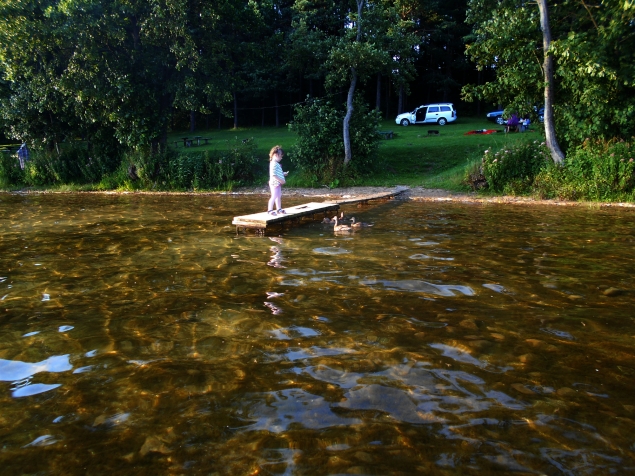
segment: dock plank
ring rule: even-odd
[[[326,200],[325,203],[336,203],[341,205],[346,204],[353,204],[372,200],[385,199],[391,198],[400,194],[408,190],[408,187],[398,187],[394,190],[389,192],[382,192],[375,194],[359,196],[334,200]]]
[[[275,216],[270,215],[266,212],[234,217],[232,223],[238,227],[265,229],[269,226],[276,224],[280,224],[307,216],[330,211],[337,211],[340,205],[336,203],[316,202],[308,203],[292,207],[285,208],[286,214],[279,214]]]

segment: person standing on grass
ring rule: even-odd
[[[505,132],[507,133],[512,131],[516,131],[518,127],[519,122],[519,118],[517,114],[513,113],[509,119],[508,119]]]
[[[271,192],[271,197],[268,203],[268,213],[273,216],[286,213],[281,204],[282,190],[282,185],[286,183],[285,177],[287,176],[288,172],[283,172],[280,162],[282,160],[284,153],[280,145],[276,145],[271,150],[269,154],[270,160],[270,175],[269,184]]]
[[[18,156],[19,163],[22,170],[24,170],[26,165],[26,162],[29,161],[29,152],[25,142],[23,143],[18,150],[17,154]]]

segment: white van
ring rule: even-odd
[[[433,104],[423,105],[416,108],[412,112],[400,114],[396,118],[396,123],[405,126],[412,124],[437,124],[441,126],[445,125],[449,122],[453,122],[457,119],[457,115],[452,103],[437,103]]]

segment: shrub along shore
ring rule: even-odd
[[[495,201],[503,197],[519,197],[557,201],[635,202],[634,152],[630,142],[586,140],[579,148],[568,151],[564,167],[555,167],[546,152],[541,124],[534,125],[529,132],[482,134],[473,131],[502,130],[499,126],[480,118],[459,118],[458,122],[444,126],[432,125],[402,127],[392,121],[383,121],[378,129],[393,132],[393,139],[379,139],[376,155],[371,165],[356,173],[328,179],[327,183],[302,169],[293,155],[298,136],[287,128],[249,128],[195,132],[172,132],[168,138],[168,150],[157,155],[140,149],[117,158],[101,156],[86,143],[79,141],[64,145],[60,151],[33,151],[26,170],[20,170],[16,156],[3,152],[0,161],[0,188],[7,191],[194,192],[199,193],[225,191],[248,193],[266,192],[269,148],[279,143],[286,150],[282,168],[290,171],[285,193],[290,194],[292,189],[339,193],[351,187],[379,187],[410,186],[420,196]],[[185,148],[183,137],[200,136],[209,140]],[[439,131],[439,135],[429,134],[430,130]]]

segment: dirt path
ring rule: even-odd
[[[505,203],[512,204],[574,206],[603,207],[618,207],[635,208],[635,203],[614,203],[582,202],[555,200],[543,200],[526,197],[503,196],[487,197],[480,196],[475,193],[467,193],[451,192],[439,189],[429,189],[421,187],[413,187],[397,197],[398,199],[418,201],[440,202],[477,203]],[[283,188],[283,196],[296,196],[314,197],[321,200],[347,198],[352,198],[359,196],[393,191],[396,187],[352,187],[335,189]],[[238,188],[231,192],[232,194],[251,195],[269,195],[269,190],[263,186],[258,188]]]

